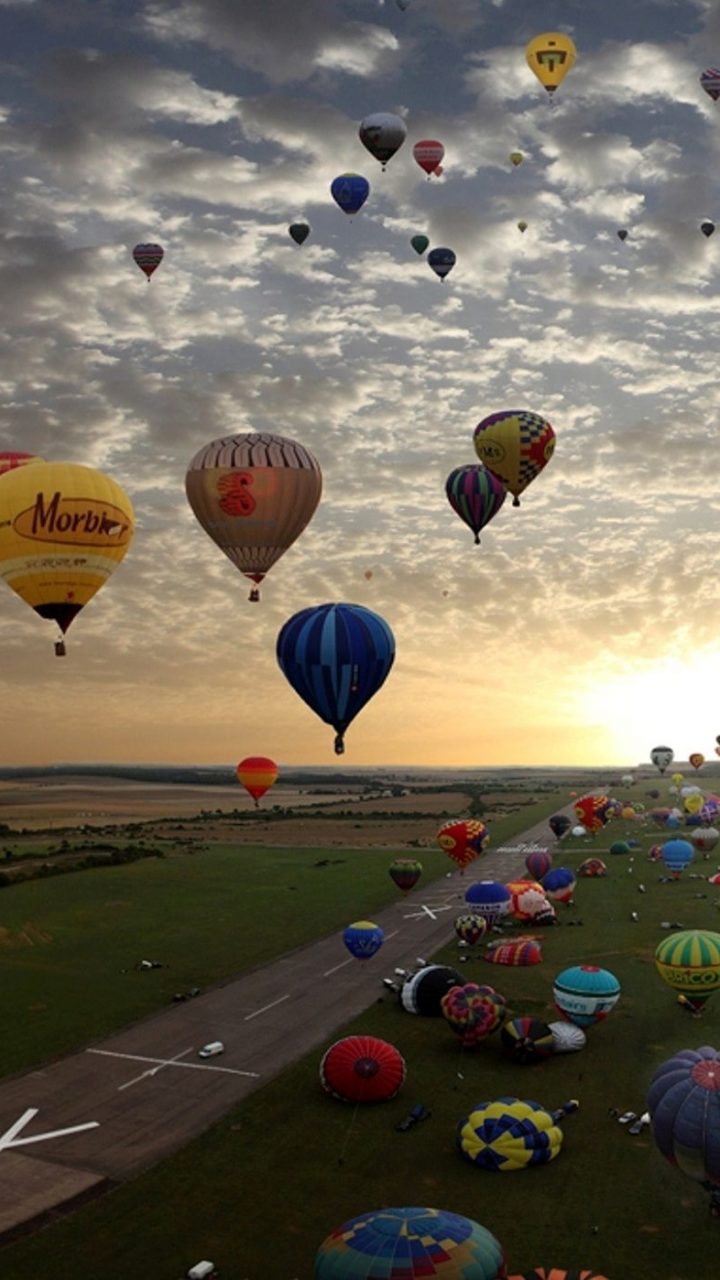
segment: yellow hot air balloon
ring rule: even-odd
[[[552,456],[555,445],[555,433],[550,423],[534,412],[523,410],[504,410],[484,418],[474,430],[474,443],[479,459],[486,467],[503,481],[514,497],[513,506],[519,506],[519,495],[545,466]]]
[[[258,586],[269,570],[304,530],[317,506],[323,485],[320,466],[313,454],[301,444],[281,436],[267,433],[248,433],[214,440],[199,450],[190,463],[186,476],[186,490],[189,503],[196,517],[206,532],[243,574],[256,584],[248,599],[259,600]]]
[[[55,621],[64,634],[80,610],[92,598],[124,558],[133,534],[134,512],[128,496],[113,479],[84,465],[38,462],[6,472],[0,485],[0,574],[11,588],[42,617]],[[58,657],[64,653],[64,643],[55,643]]]
[[[529,66],[549,93],[553,94],[575,62],[577,50],[573,41],[566,33],[550,32],[539,35],[531,40],[526,47],[526,59]]]
[[[519,166],[522,162],[524,158],[523,153],[516,151],[511,152],[509,158],[513,166],[515,167]]]

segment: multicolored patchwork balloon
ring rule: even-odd
[[[503,1250],[495,1237],[477,1222],[456,1214],[432,1208],[405,1207],[366,1212],[343,1223],[324,1240],[315,1258],[314,1280],[369,1280],[379,1276],[378,1265],[384,1280],[499,1280],[507,1274]]]
[[[536,413],[525,410],[506,410],[489,415],[478,424],[474,432],[474,445],[481,462],[503,481],[514,497],[513,506],[519,506],[519,496],[544,468],[552,457],[555,446],[555,432],[550,423]]]
[[[478,819],[449,820],[438,831],[436,838],[439,847],[460,867],[461,872],[486,849],[490,841],[490,834],[486,825]]]
[[[461,914],[455,919],[454,928],[459,939],[472,947],[476,945],[485,934],[487,930],[487,922],[481,914]]]
[[[500,1027],[506,1015],[506,999],[490,986],[482,986],[475,983],[468,983],[450,989],[441,1001],[442,1013],[452,1029],[461,1039],[464,1046],[471,1047]]]

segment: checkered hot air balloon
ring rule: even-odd
[[[396,1047],[377,1037],[357,1035],[346,1037],[334,1043],[325,1053],[320,1064],[320,1081],[325,1092],[340,1100],[358,1103],[384,1101],[391,1099],[398,1093],[405,1079],[406,1071],[405,1061]]]
[[[544,468],[552,457],[555,445],[555,432],[550,423],[534,412],[523,410],[506,410],[486,416],[476,427],[474,433],[474,445],[481,462],[505,483],[506,487],[514,496],[513,506],[519,506],[519,496]]]
[[[450,989],[441,1001],[442,1013],[452,1029],[460,1038],[464,1046],[471,1047],[500,1027],[506,1015],[506,999],[489,986],[481,986],[475,983],[468,983]]]
[[[564,1137],[558,1123],[564,1116],[577,1109],[577,1102],[570,1102],[552,1113],[535,1101],[519,1099],[515,1097],[502,1097],[497,1100],[478,1104],[465,1119],[461,1120],[456,1130],[456,1146],[462,1156],[478,1167],[490,1171],[509,1172],[548,1163],[559,1154]]]
[[[663,940],[656,949],[655,956],[656,967],[662,979],[687,1002],[695,1012],[701,1012],[706,1002],[720,985],[720,934],[711,931],[697,930],[686,930],[671,935]]]
[[[343,1223],[324,1240],[315,1258],[314,1280],[375,1280],[381,1274],[384,1280],[504,1280],[506,1269],[503,1250],[496,1238],[477,1222],[456,1214],[432,1208],[410,1207],[388,1208],[364,1213]]]
[[[490,833],[484,822],[475,819],[447,821],[437,832],[436,840],[439,846],[460,868],[461,872],[484,851],[490,841]]]

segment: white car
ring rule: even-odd
[[[209,1058],[224,1053],[225,1049],[224,1043],[220,1041],[214,1041],[207,1044],[199,1050],[198,1056],[202,1058]]]

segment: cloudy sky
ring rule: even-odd
[[[398,658],[385,686],[347,732],[347,764],[635,763],[658,742],[709,754],[720,727],[718,418],[719,414],[720,108],[699,87],[701,70],[720,63],[720,4],[714,0],[412,0],[405,13],[388,0],[2,0],[0,446],[104,469],[127,489],[138,513],[135,540],[119,572],[73,624],[65,660],[52,656],[53,630],[4,587],[0,610],[1,763],[82,760],[222,762],[259,752],[288,763],[333,763],[332,733],[292,692],[275,662],[275,635],[291,613],[327,601],[359,602],[384,615],[395,633]],[[201,530],[185,501],[184,474],[191,456],[215,436],[265,430],[301,441],[318,456],[325,484],[313,522],[267,577],[260,606],[247,603],[247,583]],[[444,479],[455,466],[474,462],[473,427],[501,408],[530,408],[553,422],[556,454],[515,511],[508,500],[477,546],[445,500]],[[565,30],[576,40],[578,60],[552,102],[524,62],[526,41],[545,30]],[[404,116],[409,136],[384,173],[358,140],[359,120],[380,110]],[[331,179],[348,170],[366,175],[372,190],[364,209],[351,220],[329,198]],[[418,232],[458,254],[454,271],[442,285],[408,242]],[[437,137],[446,145],[443,179],[428,181],[411,156],[414,140]],[[136,241],[160,241],[166,256],[149,287],[130,256]],[[299,249],[286,228],[307,219],[312,235]],[[719,235],[708,240],[698,229],[702,218],[718,219]]]

